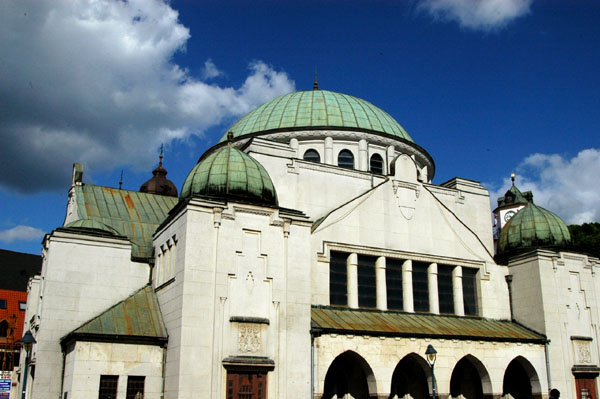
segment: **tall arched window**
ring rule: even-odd
[[[309,149],[305,151],[303,156],[303,160],[307,161],[320,163],[320,156],[318,152],[316,150],[312,149]]]
[[[370,169],[371,173],[378,174],[383,174],[383,161],[382,157],[378,154],[373,154],[370,159]]]
[[[345,149],[341,151],[340,151],[338,155],[338,166],[342,167],[343,168],[354,169],[354,157],[351,151]]]

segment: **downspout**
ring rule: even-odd
[[[311,375],[310,379],[311,389],[311,399],[315,398],[314,397],[314,336],[312,330],[311,333],[311,364],[310,371]]]
[[[166,360],[167,350],[166,345],[161,349],[163,349],[162,358],[162,383],[161,394],[161,398],[164,398],[165,394],[165,388],[166,368]]]
[[[512,288],[512,284],[513,276],[509,274],[505,276],[505,280],[507,284],[508,288],[509,299],[510,317],[511,321],[515,321],[514,317],[513,316],[513,307]]]
[[[62,365],[61,378],[59,395],[59,399],[61,399],[63,396],[64,382],[64,376],[66,364],[66,354],[64,348],[61,348],[62,356]]]
[[[550,340],[546,340],[545,345],[544,343],[545,350],[546,368],[547,372],[548,388],[548,394],[552,388],[551,379],[550,365],[549,352],[549,346]]]

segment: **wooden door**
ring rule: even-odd
[[[228,372],[227,377],[227,399],[266,399],[267,397],[266,391],[267,387],[266,372]]]
[[[577,399],[597,399],[596,388],[596,380],[595,376],[585,375],[576,376],[576,387]]]

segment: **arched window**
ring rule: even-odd
[[[371,173],[378,174],[383,174],[383,161],[382,157],[378,154],[373,154],[370,159],[370,169]]]
[[[340,151],[338,155],[338,166],[342,167],[343,168],[354,169],[354,157],[351,151],[345,149],[341,151]]]
[[[313,162],[320,163],[320,157],[319,153],[315,150],[313,149],[309,149],[305,151],[303,156],[303,160]]]

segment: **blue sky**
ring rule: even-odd
[[[7,1],[0,3],[0,226],[0,248],[39,254],[42,235],[63,223],[73,161],[85,163],[84,182],[116,187],[123,169],[125,188],[137,190],[156,165],[160,144],[165,143],[165,166],[178,188],[202,153],[215,143],[239,117],[272,97],[295,90],[310,90],[316,68],[321,88],[351,94],[371,102],[390,113],[436,161],[436,185],[456,176],[482,181],[494,199],[508,188],[510,172],[517,172],[517,183],[523,190],[533,190],[535,202],[555,212],[569,223],[600,221],[600,189],[597,176],[600,166],[600,3],[596,1],[502,0],[344,1],[340,0],[230,1],[89,0]]]

